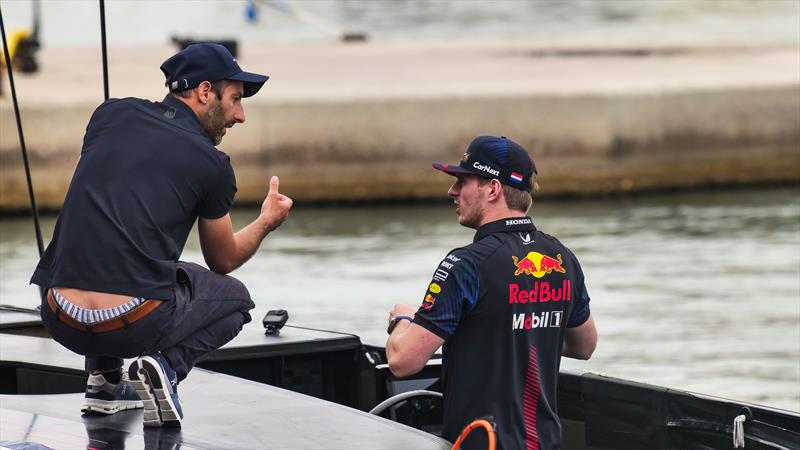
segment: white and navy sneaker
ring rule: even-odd
[[[133,362],[129,369],[131,382],[144,405],[144,426],[151,426],[180,427],[183,415],[177,392],[177,375],[160,352],[154,354],[142,356]]]
[[[80,410],[85,413],[90,413],[113,414],[119,411],[131,409],[142,408],[143,404],[125,372],[123,371],[120,378],[120,383],[115,383],[108,382],[103,374],[90,374],[87,383],[84,404]]]

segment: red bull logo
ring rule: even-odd
[[[430,310],[433,306],[436,300],[437,299],[430,294],[427,294],[422,304],[422,308],[426,310]]]
[[[517,269],[514,273],[516,277],[523,273],[539,278],[551,273],[554,271],[566,274],[566,270],[564,269],[561,254],[557,254],[556,259],[546,255],[536,252],[529,252],[525,257],[520,260],[515,256],[511,256]]]

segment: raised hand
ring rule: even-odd
[[[293,204],[293,200],[287,196],[279,193],[279,178],[273,175],[270,180],[268,193],[261,207],[261,215],[267,224],[267,232],[272,231],[281,225],[286,219]]]

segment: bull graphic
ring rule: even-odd
[[[549,256],[536,252],[529,252],[525,257],[520,260],[516,256],[512,256],[516,270],[513,275],[518,276],[524,274],[533,276],[537,278],[541,278],[545,275],[552,273],[554,271],[562,273],[566,273],[563,264],[562,256],[559,252],[555,259]]]

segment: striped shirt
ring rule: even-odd
[[[66,314],[82,324],[89,325],[115,318],[137,307],[146,300],[140,297],[133,298],[126,303],[113,308],[101,309],[85,309],[75,305],[58,293],[55,289],[51,289],[55,301],[64,312]]]

